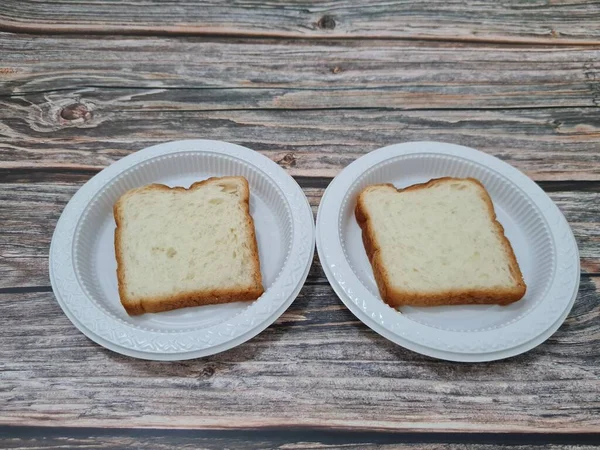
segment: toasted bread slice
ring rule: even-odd
[[[257,244],[253,220],[249,212],[249,185],[244,177],[223,177],[209,179],[192,185],[189,189],[154,184],[129,191],[119,198],[114,207],[114,215],[117,226],[115,233],[115,247],[119,293],[122,305],[130,315],[171,310],[184,307],[257,299],[263,292]]]
[[[355,214],[362,231],[364,245],[369,258],[382,299],[392,307],[405,305],[428,306],[463,304],[509,304],[522,298],[527,290],[512,247],[504,234],[503,226],[498,222],[490,196],[480,181],[470,178],[462,179],[445,177],[399,190],[390,184],[369,185],[359,193]]]

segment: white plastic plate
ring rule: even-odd
[[[327,188],[320,205],[317,220],[317,249],[326,275],[339,297],[358,318],[374,330],[395,343],[425,355],[453,361],[489,361],[517,355],[539,345],[557,330],[571,309],[579,287],[579,256],[574,236],[562,213],[540,187],[521,172],[496,158],[473,149],[457,145],[432,142],[412,142],[385,147],[365,155],[345,168]],[[472,177],[480,180],[491,195],[497,215],[513,247],[527,286],[527,293],[523,299],[508,306],[484,305],[391,308],[381,300],[354,215],[357,194],[366,185],[380,183],[391,183],[400,188],[443,176]]]
[[[255,151],[229,143],[206,140],[186,140],[157,145],[137,152],[118,161],[95,176],[78,191],[67,205],[57,224],[51,244],[49,269],[52,286],[59,304],[76,327],[92,340],[116,352],[139,358],[158,360],[181,360],[201,357],[224,351],[242,343],[258,334],[280,316],[294,300],[306,279],[313,258],[315,235],[312,211],[304,194],[296,182],[278,165]],[[189,187],[193,182],[214,176],[241,175],[248,179],[250,186],[250,211],[255,223],[265,293],[256,301],[186,308],[167,312],[130,317],[121,306],[117,290],[113,206],[118,197],[130,189],[152,183]]]

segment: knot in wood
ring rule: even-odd
[[[324,15],[317,23],[318,27],[322,29],[331,30],[332,30],[336,27],[336,23],[333,17],[329,15]]]
[[[199,378],[205,379],[210,378],[214,375],[215,371],[216,370],[214,366],[207,366],[203,368],[199,376]]]
[[[291,153],[287,153],[282,159],[278,161],[279,164],[285,167],[292,167],[296,165],[296,160],[293,154]]]
[[[80,103],[74,103],[63,108],[60,114],[61,118],[69,121],[80,120],[78,119],[89,120],[91,117],[91,113],[86,106]]]

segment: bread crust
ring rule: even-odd
[[[491,198],[483,185],[479,180],[472,178],[467,178],[441,177],[425,183],[416,184],[403,189],[398,189],[388,183],[367,186],[359,193],[355,210],[355,216],[362,231],[362,238],[365,249],[372,266],[376,282],[382,299],[391,307],[396,307],[408,305],[415,306],[432,306],[470,304],[492,304],[507,305],[519,300],[525,295],[526,285],[511,245],[504,233],[504,229],[497,219]],[[477,184],[481,189],[481,195],[487,206],[488,213],[497,233],[501,238],[502,245],[509,261],[511,275],[516,284],[515,289],[490,289],[450,290],[428,293],[400,290],[393,287],[390,277],[381,259],[381,253],[364,200],[364,194],[374,188],[387,187],[399,193],[415,190],[429,188],[439,183],[458,180],[468,180]]]
[[[256,300],[264,293],[254,222],[249,210],[250,191],[247,179],[238,175],[228,177],[213,177],[192,184],[189,188],[177,187],[171,187],[161,184],[152,184],[131,190],[122,195],[113,206],[113,213],[116,224],[114,238],[115,252],[117,263],[117,275],[119,296],[122,304],[129,315],[138,315],[148,312],[154,313],[194,306]],[[143,191],[160,190],[166,191],[191,192],[208,184],[225,182],[229,180],[242,181],[244,188],[240,201],[244,206],[247,222],[251,235],[250,249],[252,256],[254,285],[246,289],[216,289],[188,292],[166,296],[156,297],[131,298],[127,296],[127,286],[124,273],[124,262],[121,241],[123,217],[122,208],[122,201],[129,196]]]

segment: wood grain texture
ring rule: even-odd
[[[517,42],[524,43],[600,42],[600,32],[597,25],[600,20],[600,2],[591,0],[583,1],[524,2],[513,0],[495,4],[473,1],[382,1],[364,2],[353,0],[327,2],[315,1],[277,1],[265,2],[250,0],[223,3],[215,0],[205,1],[200,5],[195,1],[159,2],[146,2],[139,0],[120,2],[105,0],[90,2],[75,1],[63,2],[6,0],[0,5],[0,30],[25,32],[60,33],[90,33],[123,34],[132,33],[155,34],[216,34],[232,36],[313,37],[436,39],[452,40]]]
[[[66,203],[87,178],[84,174],[80,183],[63,182],[59,184],[40,182],[34,182],[29,174],[28,182],[0,184],[0,221],[2,228],[0,235],[0,288],[49,286],[48,269],[48,258],[50,242],[55,225]],[[557,191],[548,193],[565,215],[574,232],[579,248],[583,273],[600,273],[600,184],[595,191],[588,192],[568,191]],[[311,204],[315,215],[324,187],[305,187],[312,180],[299,180]]]
[[[196,104],[198,108],[257,107],[299,108],[359,106],[404,108],[483,108],[583,106],[598,106],[600,98],[600,47],[563,46],[530,46],[411,41],[326,40],[322,41],[179,37],[128,37],[20,35],[0,33],[2,56],[0,60],[0,96],[95,87],[168,89],[173,88],[201,88],[240,89],[241,99],[236,99],[238,92],[194,93],[194,102],[186,101],[184,93],[173,99],[190,107]],[[310,90],[333,90],[320,102]],[[251,94],[244,90],[269,87],[275,90]],[[138,106],[150,98],[134,98]],[[203,105],[203,95],[207,96],[207,105]]]
[[[600,432],[600,299],[595,279],[584,277],[576,303],[564,325],[546,343],[521,356],[493,363],[459,364],[435,360],[406,350],[378,336],[355,318],[335,296],[329,284],[317,282],[323,275],[316,266],[299,296],[285,314],[261,334],[239,347],[204,359],[173,363],[143,361],[117,355],[90,342],[67,320],[50,291],[0,295],[3,323],[0,333],[0,423],[28,425],[191,428],[233,428],[283,426],[308,426],[356,429],[504,432]]]
[[[291,175],[333,177],[345,166],[371,150],[398,142],[431,140],[467,145],[499,157],[523,171],[535,180],[600,180],[600,159],[597,154],[600,141],[600,114],[581,108],[526,109],[493,111],[427,110],[423,111],[365,110],[253,110],[207,111],[130,110],[107,104],[94,103],[94,97],[80,97],[77,102],[93,112],[88,116],[69,120],[62,117],[52,100],[49,104],[19,107],[16,100],[9,102],[3,101],[5,115],[10,108],[12,116],[1,119],[0,169],[56,169],[99,170],[118,159],[144,147],[171,140],[198,138],[216,139],[240,144],[261,152],[275,161],[287,166]]]
[[[97,170],[139,148],[168,140],[203,137],[242,143],[286,164],[292,175],[333,177],[344,166],[366,152],[387,144],[410,140],[440,140],[473,146],[505,159],[538,180],[599,180],[600,172],[597,148],[600,138],[598,48],[565,48],[406,42],[236,40],[187,38],[126,38],[19,36],[0,34],[0,45],[6,50],[1,73],[0,98],[0,169],[74,169]]]

